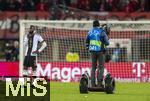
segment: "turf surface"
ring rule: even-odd
[[[50,100],[53,101],[150,101],[150,84],[148,83],[117,83],[116,87],[117,86],[115,94],[108,94],[110,95],[103,93],[105,92],[91,92],[88,94],[80,94],[79,91],[78,83],[67,83],[51,82],[50,85]]]
[[[50,85],[50,96],[42,97],[33,97],[35,96],[27,97],[23,97],[19,96],[15,97],[6,97],[5,89],[5,82],[0,82],[0,101],[49,101],[49,97],[50,97],[50,101],[150,101],[150,84],[148,83],[117,83],[116,87],[117,86],[115,94],[108,94],[110,95],[103,93],[105,92],[91,92],[88,94],[80,94],[79,91],[79,83],[69,83],[51,82]]]

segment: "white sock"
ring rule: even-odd
[[[28,76],[28,70],[23,70],[23,76]]]

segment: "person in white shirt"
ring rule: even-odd
[[[36,71],[37,63],[37,58],[36,60],[37,54],[38,54],[42,52],[46,47],[47,45],[43,38],[42,37],[39,33],[36,33],[36,27],[32,25],[31,25],[28,33],[26,35],[25,33],[24,42],[25,55],[24,62],[24,71],[23,75],[25,76],[29,76],[29,73],[28,68],[31,67],[32,67],[33,73],[37,72]],[[41,45],[42,46],[38,49],[39,42]],[[32,75],[35,76],[35,74]]]

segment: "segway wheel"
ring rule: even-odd
[[[107,77],[106,75],[105,82],[105,90],[106,94],[114,94],[115,90],[115,82],[114,78],[112,78],[109,74]]]
[[[83,77],[82,77],[80,81],[79,89],[81,94],[89,93],[88,92],[88,82],[87,78]]]

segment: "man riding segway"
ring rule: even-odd
[[[100,25],[98,20],[94,20],[96,21],[93,21],[93,28],[89,31],[87,36],[86,39],[86,46],[89,51],[90,51],[92,60],[92,64],[91,79],[91,83],[92,87],[96,87],[95,80],[95,72],[97,68],[99,69],[98,74],[98,79],[97,77],[98,83],[97,87],[98,86],[101,86],[102,85],[103,77],[104,70],[105,56],[102,49],[102,45],[107,46],[109,45],[109,40],[107,35],[105,31],[101,28],[100,27],[99,29]]]
[[[104,88],[108,88],[107,85],[103,85],[103,81],[104,65],[105,61],[109,61],[107,56],[106,60],[105,58],[106,54],[106,49],[105,47],[109,45],[109,39],[107,33],[106,35],[106,31],[103,27],[99,28],[100,26],[99,22],[100,21],[97,20],[93,21],[93,27],[88,33],[86,39],[86,47],[91,54],[92,62],[91,79],[87,78],[89,77],[85,75],[87,74],[83,74],[81,79],[80,82],[80,93],[82,93],[82,87],[88,88],[88,90],[95,91],[95,90],[98,91],[103,91],[107,90]],[[109,73],[106,76],[106,77],[104,81],[108,82],[106,83],[111,83],[110,81],[113,79]],[[95,73],[96,75],[96,69],[98,70],[97,83],[96,85],[96,78]],[[84,80],[85,82],[84,84],[88,83],[87,84],[87,85],[82,86]],[[90,82],[91,86],[89,88],[89,84]],[[111,90],[109,89],[108,89],[109,91],[108,92]],[[110,78],[110,80],[107,79]],[[107,94],[107,91],[106,92]]]

